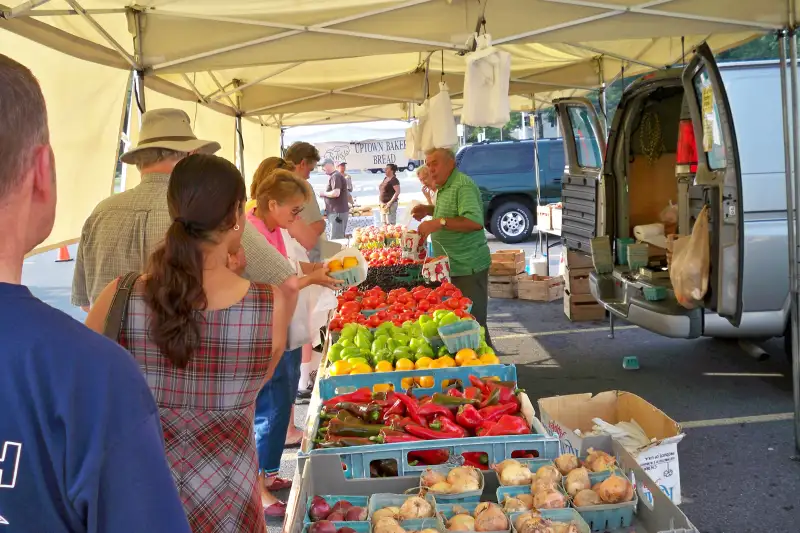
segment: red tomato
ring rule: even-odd
[[[339,318],[334,318],[330,321],[329,326],[329,330],[334,331],[338,331],[342,329],[343,325],[342,320]]]
[[[394,325],[399,327],[402,326],[403,322],[404,321],[397,319],[399,320],[394,320],[392,321]]]
[[[452,296],[455,298],[459,298],[463,297],[463,293],[458,289],[454,289],[453,292]]]
[[[459,303],[462,308],[465,309],[471,305],[473,303],[471,299],[464,297],[463,297],[459,299]]]
[[[466,312],[464,310],[460,309],[455,309],[454,312],[454,314],[460,318],[463,318],[466,314]]]
[[[351,286],[347,291],[347,292],[352,293],[359,293],[359,290],[357,286]]]
[[[386,301],[386,302],[388,305],[392,305],[396,303],[396,296],[389,296]]]
[[[443,282],[441,285],[442,290],[448,291],[446,290],[453,290],[457,288],[450,282]]]
[[[460,308],[460,300],[455,298],[451,298],[444,302],[446,306],[450,309],[454,310]]]
[[[454,291],[452,290],[445,290],[443,294],[443,296],[452,297],[454,296]]]
[[[393,305],[390,308],[392,312],[397,313],[402,313],[406,311],[406,306],[401,303],[397,303]]]
[[[362,299],[361,303],[362,309],[374,309],[379,305],[378,299],[372,296],[370,296]]]
[[[423,301],[419,301],[417,305],[417,309],[422,312],[428,311],[429,310],[431,306],[430,302],[426,300],[421,300]]]
[[[397,298],[398,302],[405,304],[413,303],[414,299],[410,294],[406,293],[401,295]]]
[[[349,292],[346,292],[341,295],[344,300],[348,302],[353,302],[356,298],[356,293],[347,291]]]
[[[368,318],[367,323],[368,327],[373,328],[377,328],[382,322],[382,320],[375,314]]]
[[[424,290],[425,288],[424,286],[420,285],[421,286],[416,286],[410,291],[413,293],[419,292],[420,290]]]
[[[432,293],[427,296],[427,301],[431,304],[438,304],[442,301],[439,295],[434,293]]]
[[[385,321],[389,315],[387,311],[385,310],[380,310],[382,311],[378,311],[375,316],[377,316],[382,320],[380,321]]]
[[[342,305],[342,314],[355,314],[359,313],[361,309],[361,305],[357,302],[348,302]]]

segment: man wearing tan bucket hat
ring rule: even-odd
[[[143,272],[150,255],[162,241],[172,221],[167,204],[167,190],[170,174],[180,160],[193,153],[213,154],[221,148],[218,142],[198,139],[193,133],[188,115],[184,111],[176,109],[154,109],[143,114],[138,145],[121,156],[121,161],[137,167],[141,175],[141,183],[130,190],[112,196],[99,203],[84,224],[76,259],[72,290],[72,303],[87,310],[107,284],[118,277],[132,271]],[[273,284],[281,288],[293,309],[296,302],[298,281],[294,271],[283,258],[252,226],[244,225],[242,239],[246,264],[244,276],[254,281]]]

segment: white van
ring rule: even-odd
[[[678,234],[688,236],[703,205],[710,207],[711,266],[709,288],[701,308],[689,310],[677,304],[669,278],[653,279],[618,265],[612,273],[591,275],[591,292],[611,314],[664,336],[690,339],[701,336],[766,338],[785,335],[789,316],[789,281],[784,150],[780,75],[778,62],[742,63],[717,66],[710,49],[703,43],[685,68],[660,71],[643,77],[626,89],[615,115],[606,146],[605,133],[590,101],[581,99],[555,100],[565,141],[567,165],[563,186],[563,241],[567,248],[588,253],[592,237],[608,235],[613,245],[618,238],[633,237],[634,226],[658,222],[661,211],[671,203],[678,205]],[[644,288],[659,285],[667,289],[667,297],[659,302],[644,298]]]

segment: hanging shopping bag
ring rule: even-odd
[[[675,240],[673,244],[672,258],[669,271],[671,280],[676,298],[679,304],[685,308],[692,309],[701,304],[708,288],[710,265],[710,246],[708,209],[706,205],[701,211],[696,220],[690,237]]]
[[[449,260],[447,256],[439,256],[441,257],[431,258],[423,263],[421,274],[429,283],[451,282]]]

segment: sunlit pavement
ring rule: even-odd
[[[734,343],[705,339],[690,341],[667,339],[619,322],[615,339],[608,339],[607,322],[571,323],[563,316],[562,301],[547,304],[491,299],[489,328],[505,363],[516,363],[520,384],[534,400],[551,395],[621,389],[640,395],[678,421],[687,423],[686,437],[679,445],[680,469],[685,511],[702,533],[795,532],[800,521],[800,463],[789,461],[794,452],[792,422],[782,415],[792,411],[791,369],[782,350],[782,339],[773,339],[764,345],[773,355],[767,362],[756,362]],[[55,263],[55,253],[47,253],[26,260],[23,279],[38,297],[82,321],[84,314],[68,304],[74,263]],[[281,476],[292,477],[294,470],[295,449],[284,453]],[[622,370],[622,357],[635,354],[642,368],[637,371]],[[532,254],[534,242],[505,246],[492,239],[491,248],[523,248]],[[552,249],[551,267],[556,273],[559,248]],[[306,417],[306,406],[297,406],[298,423]],[[270,522],[270,532],[280,531],[280,521]]]

